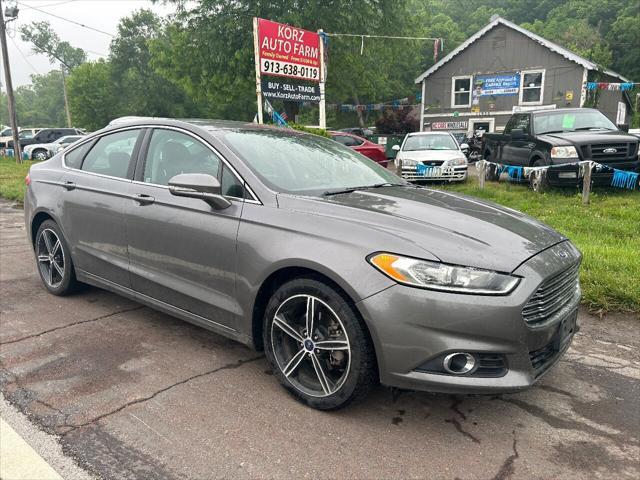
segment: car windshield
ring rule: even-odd
[[[310,134],[300,134],[274,130],[247,130],[243,131],[223,131],[223,138],[230,148],[235,151],[264,183],[275,191],[298,194],[318,195],[326,192],[386,184],[404,184],[405,182],[387,169],[358,153],[330,139]]]
[[[426,135],[412,135],[407,138],[402,150],[407,151],[434,150],[457,150],[458,146],[453,138],[448,134],[430,134]]]
[[[573,110],[564,112],[560,111],[534,115],[534,130],[536,134],[556,133],[572,131],[595,130],[617,130],[617,127],[603,114],[599,111],[595,110]]]
[[[11,136],[12,134],[12,129],[10,128],[6,128],[0,132],[0,136]]]

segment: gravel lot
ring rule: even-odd
[[[610,316],[602,320],[580,313],[581,330],[566,358],[533,389],[516,395],[470,397],[394,391],[381,386],[364,402],[331,414],[310,410],[289,397],[273,377],[263,356],[224,338],[109,293],[92,288],[68,298],[50,296],[40,284],[24,229],[22,211],[6,202],[0,202],[0,387],[4,397],[39,429],[54,435],[62,454],[95,476],[118,479],[133,478],[377,478],[516,479],[640,478],[640,317]],[[25,428],[21,433],[37,451],[39,441]]]

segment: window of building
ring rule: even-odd
[[[461,107],[470,107],[471,103],[471,96],[472,76],[466,76],[462,77],[452,77],[452,87],[451,106],[452,108]]]
[[[520,105],[539,105],[543,103],[543,94],[545,70],[531,70],[529,71],[522,71],[521,74]]]

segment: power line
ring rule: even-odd
[[[34,72],[35,73],[39,75],[41,74],[31,63],[27,58],[26,56],[19,47],[16,41],[11,37],[9,37],[14,46],[20,54],[24,60]]]
[[[78,1],[76,0],[65,0],[59,2],[41,5],[33,6],[25,5],[27,4],[22,4],[25,8],[29,9],[40,8],[44,8],[57,6]]]
[[[34,6],[29,6],[21,2],[16,2],[20,5],[37,11],[50,16],[79,26],[111,37],[115,37],[115,35],[105,31],[77,22],[46,11]]]

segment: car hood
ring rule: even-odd
[[[581,145],[603,143],[638,142],[638,138],[620,131],[594,131],[588,131],[566,132],[550,134],[545,134],[538,136],[538,139],[543,140],[555,145]]]
[[[330,216],[345,221],[345,225],[336,229],[336,235],[349,224],[356,223],[409,242],[413,251],[417,246],[443,262],[505,272],[511,272],[529,258],[543,250],[567,239],[548,226],[520,212],[489,202],[458,194],[418,187],[384,187],[325,197],[290,197],[295,204],[295,209],[318,215]],[[363,245],[369,246],[373,252],[391,248],[386,244],[376,245],[376,236],[374,234],[362,239]],[[410,254],[409,252],[395,251],[400,254]]]
[[[419,161],[438,160],[449,160],[455,158],[465,158],[465,154],[460,151],[456,150],[422,150],[418,151],[401,151],[398,156],[403,159]]]

